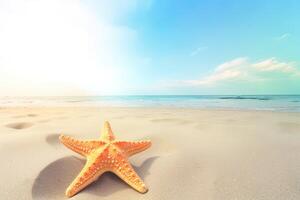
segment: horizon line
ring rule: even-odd
[[[111,95],[65,95],[67,96],[59,95],[30,95],[26,96],[22,95],[7,95],[1,96],[0,94],[0,98],[13,97],[99,97],[103,96],[101,97],[126,96],[300,96],[300,94],[127,94],[129,95],[123,94],[113,94]]]

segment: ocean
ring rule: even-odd
[[[225,109],[248,110],[264,110],[277,111],[300,112],[300,95],[137,95],[135,96],[99,96],[65,97],[0,97],[0,107],[15,106],[96,106],[101,107],[101,106],[124,107],[172,107],[183,108],[206,109]]]

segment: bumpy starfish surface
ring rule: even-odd
[[[102,131],[101,136],[99,140],[87,140],[83,141],[72,138],[67,136],[61,135],[59,139],[65,146],[74,151],[84,156],[87,160],[85,165],[82,170],[79,174],[66,190],[66,196],[71,197],[83,189],[88,185],[96,180],[100,176],[105,172],[112,172],[118,176],[137,191],[144,193],[148,190],[145,185],[141,179],[134,170],[128,160],[128,157],[145,150],[151,146],[151,141],[140,141],[136,142],[132,141],[121,141],[115,140],[115,137],[111,129],[109,122],[105,122]]]

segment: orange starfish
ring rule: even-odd
[[[99,140],[89,140],[85,141],[77,140],[73,138],[67,136],[61,135],[59,138],[62,143],[67,147],[72,150],[84,156],[87,160],[85,165],[82,170],[79,174],[66,190],[66,196],[71,197],[80,191],[88,185],[96,180],[105,172],[112,172],[118,176],[137,191],[144,193],[148,190],[145,185],[141,179],[134,170],[128,160],[128,157],[145,150],[151,146],[151,141],[140,141],[136,142],[130,141],[121,141],[115,140],[115,137],[111,129],[109,122],[105,122],[103,127],[101,136]]]

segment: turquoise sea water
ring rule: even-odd
[[[0,97],[0,106],[4,107],[7,106],[78,106],[103,106],[126,107],[178,107],[183,108],[206,109],[216,109],[259,110],[285,111],[300,112],[300,95],[243,95],[239,96],[233,95],[141,95],[137,96],[98,96],[76,97]]]

